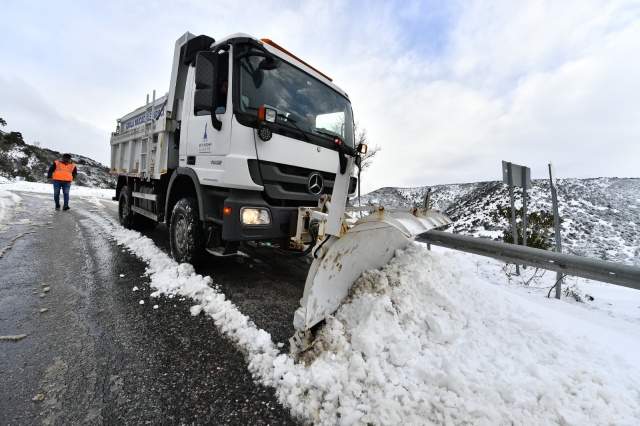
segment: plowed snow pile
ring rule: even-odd
[[[305,368],[292,368],[279,379],[279,395],[306,417],[324,424],[421,424],[427,423],[482,424],[636,424],[640,416],[640,383],[635,369],[588,340],[555,332],[553,324],[528,307],[517,297],[480,280],[468,271],[469,265],[453,254],[432,253],[414,245],[394,258],[384,270],[365,273],[357,283],[350,298],[323,329],[318,348]]]
[[[212,317],[217,327],[246,354],[249,369],[257,381],[275,388],[279,399],[296,416],[307,422],[328,425],[468,424],[483,425],[514,424],[598,424],[635,425],[640,417],[640,376],[631,361],[640,348],[640,327],[625,321],[619,336],[616,327],[605,330],[597,323],[604,315],[552,299],[553,309],[520,297],[496,285],[485,282],[468,268],[475,266],[459,254],[431,252],[418,245],[396,252],[396,256],[384,269],[366,272],[355,285],[349,298],[320,332],[314,349],[303,355],[299,362],[279,351],[267,332],[260,329],[218,290],[210,278],[195,274],[191,265],[178,265],[139,233],[116,228],[113,234],[117,241],[148,262],[154,298],[162,294],[188,296],[196,303],[191,310],[193,315],[204,313]],[[570,323],[576,332],[562,332],[556,331],[559,323]],[[607,349],[606,340],[616,342],[612,352]],[[579,314],[561,312],[574,307]],[[593,339],[584,336],[596,333]]]

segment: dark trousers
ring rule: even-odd
[[[59,197],[61,188],[63,190],[63,196],[64,206],[68,206],[69,202],[69,195],[71,184],[69,181],[53,180],[54,198],[55,203],[56,207],[60,208]]]

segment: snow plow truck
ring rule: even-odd
[[[171,253],[176,262],[204,263],[209,255],[226,256],[235,254],[242,242],[270,242],[281,249],[313,257],[299,309],[294,314],[295,334],[291,347],[305,348],[312,338],[310,330],[338,308],[350,288],[363,271],[381,267],[393,257],[395,250],[404,248],[419,234],[450,223],[450,219],[425,207],[412,210],[394,210],[379,206],[361,207],[358,220],[346,212],[349,196],[354,196],[357,185],[356,169],[367,146],[355,144],[354,121],[349,97],[324,74],[269,39],[257,39],[245,34],[234,34],[217,41],[206,35],[196,36],[187,32],[176,41],[168,94],[157,98],[154,91],[143,106],[118,119],[116,131],[111,134],[111,174],[117,177],[116,195],[119,221],[125,228],[142,230],[163,223],[170,228]]]

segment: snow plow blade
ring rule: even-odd
[[[313,342],[312,328],[336,311],[345,299],[356,280],[367,270],[378,269],[387,264],[399,249],[404,249],[419,235],[436,228],[450,224],[451,220],[437,211],[429,209],[430,189],[426,195],[422,208],[409,210],[389,209],[379,206],[349,208],[353,212],[370,212],[356,221],[346,211],[350,181],[356,159],[361,161],[360,154],[367,151],[360,146],[354,151],[341,144],[339,151],[340,165],[336,173],[332,194],[320,196],[317,208],[299,207],[295,236],[291,240],[291,247],[301,249],[303,253],[311,253],[313,260],[306,281],[303,295],[293,321],[296,332],[290,340],[290,353],[298,353],[310,348]]]
[[[405,248],[414,240],[417,235],[451,223],[450,219],[436,211],[426,210],[387,210],[382,207],[371,207],[372,213],[358,220],[340,236],[328,235],[326,241],[314,250],[314,259],[307,277],[301,305],[294,315],[294,325],[299,332],[306,333],[315,325],[337,310],[355,282],[365,270],[378,269],[387,264],[395,254],[396,250]],[[301,346],[300,335],[296,346]]]

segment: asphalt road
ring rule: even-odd
[[[273,389],[256,384],[247,370],[243,355],[217,331],[212,319],[204,315],[190,316],[188,300],[160,298],[140,306],[140,299],[149,300],[149,278],[144,276],[146,264],[115,243],[109,235],[116,221],[116,202],[75,197],[72,190],[71,210],[55,212],[49,194],[20,193],[22,208],[0,232],[0,394],[0,425],[90,425],[191,424],[277,425],[298,424],[276,400]],[[272,341],[285,343],[293,333],[292,317],[301,295],[308,266],[305,262],[280,257],[265,249],[248,250],[251,257],[212,259],[198,273],[210,276],[233,303],[259,327],[272,334]],[[165,252],[169,251],[167,228],[161,225],[145,233]],[[131,291],[136,285],[141,291]]]

